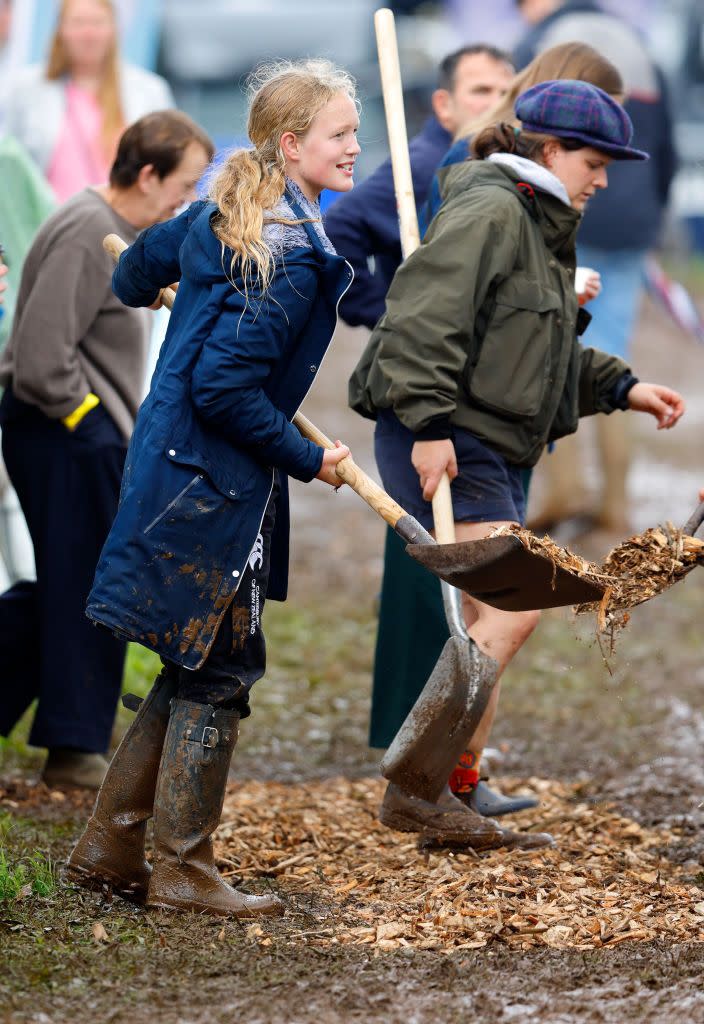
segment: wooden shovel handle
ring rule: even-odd
[[[419,232],[408,145],[401,76],[394,15],[388,7],[375,11],[374,21],[392,168],[392,173],[399,220],[401,245],[404,259],[420,245]]]
[[[127,243],[117,234],[112,233],[105,236],[103,243],[103,248],[113,259],[116,264],[121,255],[128,247]],[[163,305],[170,310],[172,310],[176,295],[174,288],[163,288],[160,293],[160,297]]]
[[[432,507],[436,541],[440,544],[456,543],[455,526],[449,475],[444,473],[432,499]]]
[[[407,516],[405,510],[399,505],[348,456],[340,461],[336,467],[336,474],[347,484],[391,527],[395,528],[399,520]],[[334,443],[308,419],[298,411],[292,421],[303,436],[324,448],[331,450],[335,449]]]

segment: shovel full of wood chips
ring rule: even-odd
[[[694,536],[704,519],[703,501],[682,528],[677,528],[670,522],[629,537],[610,551],[601,567],[559,546],[547,535],[542,538],[519,526],[501,526],[492,535],[515,534],[529,550],[549,559],[554,565],[582,577],[601,589],[601,600],[575,605],[576,614],[595,612],[597,617],[597,633],[617,631],[629,622],[629,609],[641,604],[662,593],[683,578],[696,566],[704,563],[704,541]]]

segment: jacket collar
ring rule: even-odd
[[[488,157],[489,162],[496,163],[513,169],[520,177],[523,182],[528,183],[542,192],[551,194],[562,201],[566,206],[570,206],[569,198],[564,185],[559,178],[544,166],[526,158],[506,153],[494,153]]]
[[[301,221],[300,225],[304,230],[315,252],[319,255],[328,255],[327,251],[320,236],[311,222],[311,218],[318,219],[322,231],[322,217],[320,211],[319,203],[314,204],[307,200],[294,181],[287,177],[284,198],[295,218]]]
[[[574,261],[577,230],[581,221],[581,214],[550,193],[542,191],[536,187],[518,188],[522,178],[514,169],[503,165],[492,164],[510,183],[509,187],[514,188],[519,192],[521,200],[537,223],[547,246],[558,258]]]
[[[581,214],[554,196],[522,181],[520,174],[510,167],[488,161],[471,160],[461,164],[442,169],[440,175],[443,201],[472,188],[493,186],[503,188],[515,195],[540,229],[546,245],[559,259],[574,263],[576,234],[581,220]],[[519,184],[528,184],[522,189]]]

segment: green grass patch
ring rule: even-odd
[[[0,847],[0,903],[10,903],[20,898],[27,898],[33,896],[44,898],[52,896],[56,889],[56,871],[54,863],[49,855],[39,852],[27,856],[18,861],[10,856],[4,847]]]

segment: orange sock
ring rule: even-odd
[[[449,781],[450,790],[454,793],[469,793],[477,786],[480,777],[479,768],[481,755],[470,751],[465,751],[461,756],[457,765],[451,774]]]

